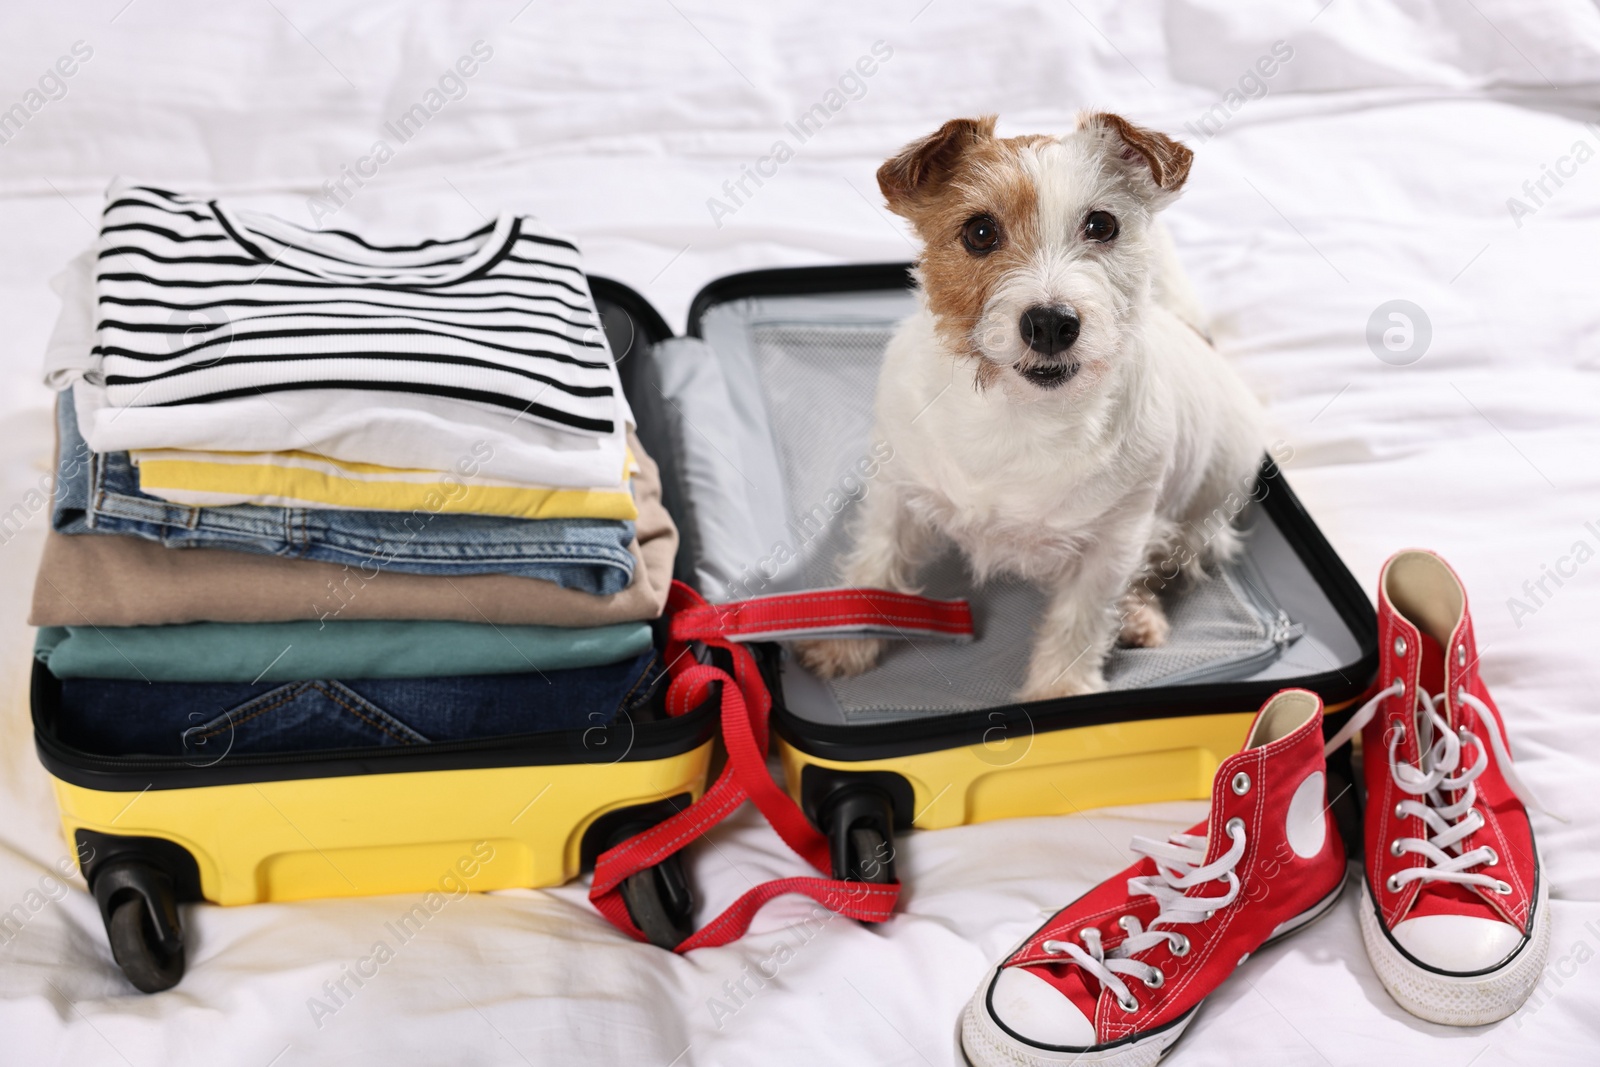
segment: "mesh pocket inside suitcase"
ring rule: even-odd
[[[871,489],[876,466],[891,462],[871,436],[880,355],[912,300],[897,293],[755,298],[715,305],[703,319],[703,339],[659,354],[662,399],[655,415],[671,423],[677,486],[694,521],[686,576],[714,601],[838,585],[837,560],[849,548],[855,504]],[[1238,522],[1251,530],[1244,555],[1218,572],[1164,599],[1173,632],[1160,649],[1115,648],[1105,665],[1108,685],[1120,689],[1270,677],[1292,678],[1346,662],[1346,632],[1329,626],[1325,599],[1271,522],[1250,506]],[[806,719],[863,723],[978,710],[1012,703],[1025,675],[1034,629],[1045,605],[1045,592],[1019,580],[998,579],[976,587],[954,548],[918,575],[926,594],[972,602],[979,639],[966,645],[923,639],[891,641],[879,666],[859,677],[822,682],[785,657],[783,688],[788,709]],[[721,394],[706,398],[707,379]]]

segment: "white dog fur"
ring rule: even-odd
[[[1152,574],[1191,574],[1238,548],[1224,500],[1249,492],[1265,439],[1259,405],[1236,373],[1204,338],[1201,312],[1156,213],[1174,199],[1189,170],[1188,149],[1114,116],[1095,113],[1064,137],[995,138],[992,119],[954,121],[885,164],[878,178],[892,209],[911,220],[925,243],[918,265],[920,307],[898,329],[887,349],[877,389],[875,438],[893,443],[895,460],[866,496],[841,577],[847,585],[915,591],[918,568],[944,540],[960,546],[976,580],[1006,572],[1047,586],[1051,594],[1017,698],[1034,701],[1104,689],[1103,662],[1114,641],[1156,646],[1168,633]],[[801,643],[796,650],[807,667],[826,677],[866,671],[882,653],[882,641],[841,639]],[[1018,325],[1025,309],[1039,307],[1064,309],[1079,318],[1076,342],[1045,359],[1031,349]],[[1093,240],[1085,222],[1092,211],[1114,216],[1115,236]],[[979,255],[964,241],[996,231],[996,247]],[[1021,372],[1040,369],[1066,378],[1041,384]],[[988,231],[969,229],[980,215],[995,225]]]

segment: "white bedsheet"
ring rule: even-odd
[[[1592,792],[1600,740],[1594,644],[1600,560],[1530,596],[1547,567],[1571,570],[1575,543],[1600,548],[1600,161],[1600,17],[1589,3],[1518,0],[1236,2],[1229,0],[977,4],[938,0],[720,5],[662,0],[473,5],[99,0],[9,7],[0,17],[0,111],[12,106],[79,40],[93,53],[0,149],[0,513],[23,507],[0,537],[0,638],[8,697],[0,723],[0,912],[23,900],[67,853],[27,723],[25,606],[46,520],[29,491],[47,483],[51,423],[36,368],[57,307],[46,279],[91,238],[99,194],[112,175],[243,196],[310,224],[307,196],[388,139],[395,153],[327,224],[401,236],[447,232],[501,209],[534,211],[582,241],[591,268],[637,286],[680,328],[692,292],[715,275],[767,266],[908,258],[905,230],[881,209],[872,173],[886,153],[955,115],[998,111],[1005,131],[1065,130],[1079,107],[1111,108],[1184,137],[1198,150],[1192,180],[1169,220],[1225,350],[1238,358],[1294,452],[1291,480],[1363,585],[1394,548],[1437,547],[1462,571],[1474,600],[1484,671],[1507,716],[1523,772],[1569,825],[1536,816],[1556,920],[1547,981],[1522,1013],[1492,1028],[1454,1031],[1409,1018],[1384,993],[1361,949],[1352,895],[1315,928],[1250,960],[1203,1009],[1171,1061],[1190,1065],[1595,1063],[1600,1027],[1600,833]],[[191,967],[179,989],[153,998],[132,992],[113,967],[98,913],[79,882],[0,943],[0,1064],[519,1064],[957,1063],[956,1016],[987,964],[1053,909],[1125,864],[1127,837],[1188,826],[1202,806],[1177,804],[911,834],[899,851],[909,887],[899,916],[876,929],[837,919],[802,938],[803,901],[775,903],[743,943],[682,958],[623,940],[587,906],[584,887],[472,896],[453,903],[334,1015],[317,1023],[307,1005],[413,901],[382,898],[186,911]],[[695,851],[694,873],[708,910],[799,864],[748,814]],[[1425,309],[1433,342],[1412,366],[1380,363],[1363,339],[1373,309],[1398,297]],[[465,88],[405,144],[385,130],[481,39],[493,50]],[[826,95],[878,40],[893,52],[805,144],[784,126]],[[1295,54],[1207,140],[1187,131],[1281,39]],[[782,139],[795,155],[735,203],[723,189]],[[784,942],[800,946],[766,986],[734,1001],[727,990]]]

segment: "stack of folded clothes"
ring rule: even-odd
[[[46,382],[57,390],[57,474],[51,525],[32,604],[39,660],[61,681],[61,740],[104,754],[195,755],[409,744],[591,726],[658,700],[660,668],[647,622],[664,608],[678,536],[661,503],[658,471],[631,431],[631,416],[575,246],[526,217],[505,216],[466,236],[395,247],[340,230],[315,231],[216,202],[118,182],[110,190],[98,241],[59,281],[65,307],[46,356]]]

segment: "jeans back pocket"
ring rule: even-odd
[[[224,711],[221,715],[185,728],[180,737],[184,756],[213,763],[231,754],[290,752],[340,748],[422,744],[431,740],[387,711],[337,681],[308,681],[285,684]],[[189,718],[198,719],[204,713],[190,712]]]

